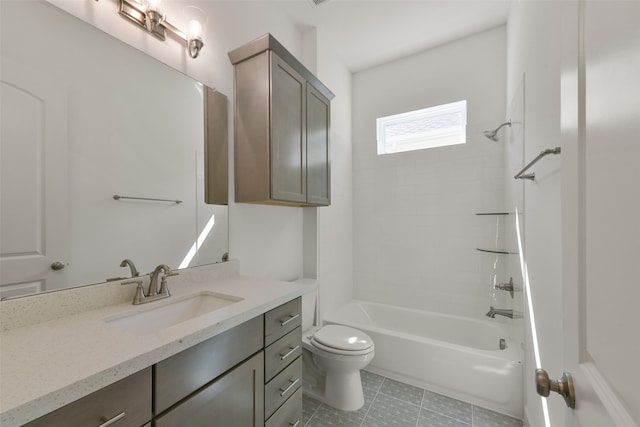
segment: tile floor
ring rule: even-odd
[[[477,406],[409,385],[366,371],[362,371],[362,378],[365,402],[363,408],[354,412],[341,411],[322,404],[316,400],[305,395],[303,399],[303,427],[522,427],[523,423],[519,420]]]

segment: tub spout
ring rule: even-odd
[[[511,309],[496,309],[492,306],[491,305],[489,312],[486,313],[486,317],[487,316],[494,319],[496,315],[507,317],[510,318],[518,317],[514,315],[514,311]]]

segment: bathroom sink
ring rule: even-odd
[[[142,335],[154,333],[194,318],[217,311],[242,300],[242,298],[210,292],[202,292],[159,306],[153,307],[154,302],[148,303],[150,307],[141,308],[133,312],[111,316],[105,319],[106,322],[125,331]]]

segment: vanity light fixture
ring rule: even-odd
[[[141,27],[154,36],[161,40],[165,40],[167,30],[186,42],[187,50],[191,58],[197,58],[203,46],[203,35],[206,24],[207,18],[206,14],[200,9],[194,6],[188,6],[184,8],[184,12],[189,28],[188,32],[184,32],[169,22],[167,20],[160,7],[161,0],[143,0],[139,3],[133,0],[117,0],[118,6],[118,11],[120,15]]]

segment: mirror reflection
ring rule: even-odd
[[[148,274],[157,264],[164,263],[175,269],[221,261],[228,249],[227,207],[204,204],[203,85],[47,3],[39,2],[2,2],[1,24],[1,180],[0,297],[11,297],[128,277],[132,274],[128,264],[120,265],[124,259],[132,260],[140,274]],[[114,195],[136,198],[115,200]]]

